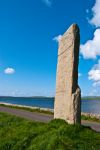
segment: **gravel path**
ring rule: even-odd
[[[0,106],[0,112],[4,112],[15,115],[21,117],[31,120],[33,120],[43,122],[48,122],[53,119],[53,115],[46,114],[35,112],[30,112],[25,110],[21,110],[13,108],[3,107],[5,106]],[[82,125],[87,126],[89,126],[94,130],[98,132],[100,132],[100,123],[95,122],[85,121],[82,120]]]

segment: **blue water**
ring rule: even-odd
[[[10,103],[19,105],[34,106],[44,108],[49,108],[53,109],[54,107],[54,99],[52,98],[0,98],[0,102]],[[82,100],[81,104],[81,108],[82,112],[86,112],[96,114],[100,114],[100,100]]]

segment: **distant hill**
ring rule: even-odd
[[[86,100],[84,99],[89,100],[100,100],[100,96],[85,96],[81,98],[83,99]]]
[[[25,96],[27,97],[21,96],[16,97],[18,96],[0,96],[0,98],[31,98],[29,99],[34,98],[39,98],[43,99],[41,98],[45,99],[49,99],[50,97],[50,99],[55,97],[51,97],[41,96],[33,96],[29,97]]]
[[[38,96],[24,97],[20,97],[6,96],[0,96],[0,98],[28,98],[32,99],[30,98],[43,99],[54,99],[56,97],[50,97],[42,96]],[[84,96],[83,95],[82,100],[100,100],[100,96]]]

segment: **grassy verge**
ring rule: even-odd
[[[45,110],[38,108],[33,108],[35,107],[31,108],[27,107],[22,107],[10,105],[0,104],[0,106],[9,107],[10,108],[14,108],[18,109],[25,110],[32,112],[36,112],[48,114],[53,114],[53,112],[46,110]]]
[[[96,122],[100,123],[100,119],[96,118],[97,117],[93,117],[82,115],[81,114],[81,119],[84,120]]]
[[[0,150],[99,150],[100,148],[100,134],[98,133],[97,133],[89,128],[78,125],[69,125],[65,122],[62,120],[54,120],[50,122],[45,124],[45,123],[34,122],[30,121],[4,113],[0,113]]]

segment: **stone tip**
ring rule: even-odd
[[[75,30],[78,34],[80,31],[79,26],[75,23],[73,23],[63,35],[63,36],[66,35],[67,32],[72,32],[73,34]]]
[[[68,30],[74,30],[72,31],[77,30],[79,31],[79,26],[75,23],[73,23],[69,28]]]

